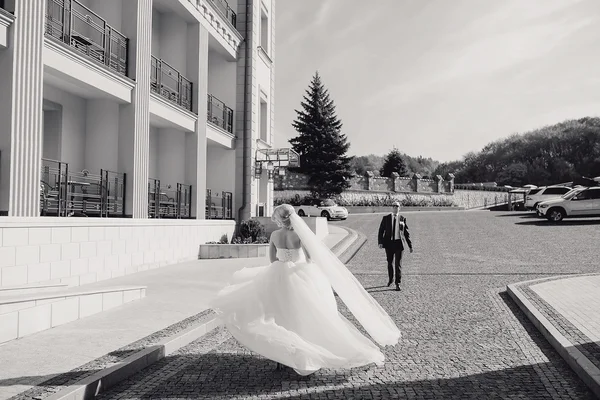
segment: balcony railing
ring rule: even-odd
[[[232,201],[233,197],[231,192],[227,192],[223,191],[219,197],[218,193],[214,196],[211,189],[207,189],[206,194],[206,212],[205,219],[233,219],[233,203]]]
[[[121,75],[127,76],[127,69],[128,39],[122,34],[107,24],[105,20],[88,8],[76,0],[47,0],[45,32],[46,36],[54,38],[66,44],[75,50],[104,65],[111,70]]]
[[[41,214],[47,216],[110,217],[123,217],[125,212],[124,204],[125,200],[125,174],[110,171],[102,169],[99,175],[93,174],[86,170],[79,172],[70,171],[68,163],[46,159],[42,159],[42,166],[40,182],[40,204]]]
[[[169,218],[174,219],[191,218],[191,203],[192,189],[190,185],[178,183],[174,191],[170,185],[161,188],[160,180],[150,178],[148,185],[148,212],[149,218]]]
[[[192,83],[166,62],[153,56],[151,57],[151,90],[165,98],[183,107],[188,110],[192,111]]]
[[[207,117],[208,121],[221,128],[233,134],[233,110],[227,106],[221,101],[212,95],[208,93],[207,110]]]
[[[236,22],[236,17],[237,19],[236,13],[232,10],[227,1],[223,0],[209,0],[210,2],[214,4],[218,11],[237,29]]]

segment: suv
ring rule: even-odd
[[[600,217],[600,187],[592,187],[590,188],[584,187],[574,189],[562,197],[540,202],[537,209],[539,216],[544,217],[551,221],[557,222],[566,217]]]
[[[566,186],[549,186],[547,187],[542,187],[531,189],[527,194],[525,203],[525,207],[530,210],[536,210],[538,203],[547,200],[564,195],[572,189]]]

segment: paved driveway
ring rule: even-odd
[[[307,378],[300,378],[293,373],[274,371],[275,364],[245,351],[223,330],[219,330],[111,390],[102,398],[164,398],[261,399],[295,398],[304,399],[382,399],[395,398],[426,399],[503,399],[516,398],[539,399],[592,399],[593,396],[506,295],[505,287],[509,283],[553,275],[599,271],[593,257],[600,239],[600,220],[568,221],[558,226],[517,213],[465,212],[406,213],[416,253],[405,256],[402,292],[391,291],[386,287],[387,277],[384,252],[377,248],[376,233],[381,215],[356,215],[336,224],[346,225],[365,234],[369,239],[348,265],[362,283],[394,318],[403,333],[401,344],[384,350],[388,361],[382,368],[373,367],[344,371],[321,371]]]

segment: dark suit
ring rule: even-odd
[[[382,245],[386,252],[388,267],[389,280],[392,281],[394,277],[394,268],[395,270],[395,283],[398,284],[401,282],[401,268],[402,254],[404,249],[404,245],[400,235],[402,234],[409,248],[412,249],[412,245],[408,228],[405,217],[398,215],[398,222],[403,223],[398,225],[398,229],[402,230],[398,234],[399,239],[393,240],[393,214],[388,214],[383,217],[380,225],[378,237],[378,244]],[[392,265],[395,260],[394,266]]]

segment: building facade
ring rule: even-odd
[[[234,234],[235,220],[271,214],[273,193],[272,170],[255,168],[256,153],[273,149],[275,0],[2,0],[0,4],[0,181],[0,287],[61,280],[75,286],[166,264],[198,258],[198,244]]]

